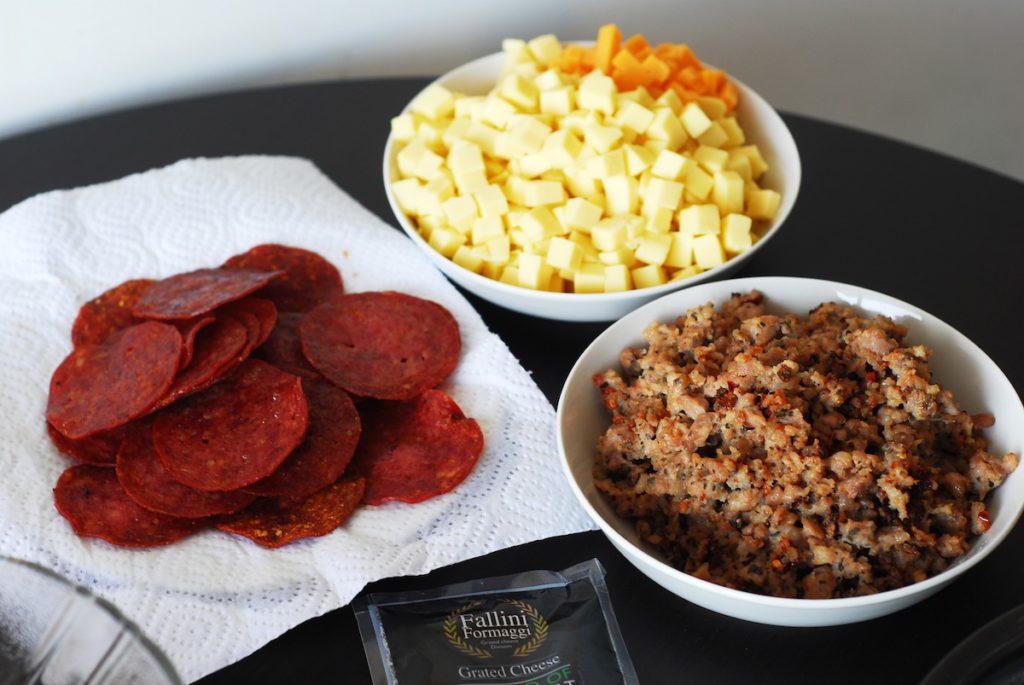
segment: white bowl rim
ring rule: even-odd
[[[620,321],[608,325],[587,347],[569,372],[560,394],[556,411],[555,428],[561,467],[577,499],[591,518],[616,545],[636,551],[661,572],[683,583],[726,599],[780,609],[836,610],[870,606],[897,601],[947,584],[984,559],[1010,534],[1024,511],[1024,505],[1012,513],[1012,519],[992,537],[983,549],[972,548],[962,561],[925,580],[896,589],[855,597],[828,599],[784,598],[753,593],[726,587],[688,574],[653,556],[648,551],[622,536],[591,504],[571,473],[561,430],[565,409],[564,400],[571,379],[575,377],[585,357]],[[775,283],[800,283],[819,288],[845,288],[904,308],[953,332],[961,343],[965,343],[969,352],[990,363],[998,372],[1003,382],[1014,388],[1005,374],[985,352],[966,336],[939,318],[911,304],[880,292],[856,285],[823,279],[783,276],[763,276],[721,280],[670,294],[646,304],[627,315],[640,317],[638,313],[658,308],[667,297],[700,297],[703,291],[730,285],[739,291],[757,288],[770,297],[770,289]],[[1024,405],[1014,387],[1017,409],[1024,413]]]
[[[426,251],[435,262],[444,264],[458,271],[461,276],[477,286],[511,295],[552,302],[579,302],[581,298],[613,303],[627,301],[641,296],[647,298],[656,297],[712,280],[736,260],[749,261],[781,228],[793,210],[802,184],[802,163],[798,147],[789,128],[776,109],[759,94],[729,72],[725,73],[738,86],[744,98],[749,97],[763,105],[777,116],[785,135],[781,141],[793,150],[795,162],[792,175],[786,178],[787,186],[792,185],[792,190],[787,189],[779,211],[770,228],[749,250],[728,260],[724,263],[691,277],[645,288],[611,293],[559,293],[514,286],[482,275],[465,268],[442,255],[425,241],[404,212],[392,212],[404,232]],[[461,72],[474,70],[485,62],[497,59],[504,54],[499,51],[482,56],[458,66],[439,76],[415,94],[403,108],[401,113],[407,113],[413,100],[433,84],[440,84],[458,77]],[[393,134],[390,130],[385,144],[382,169],[386,196],[392,209],[399,207],[391,187],[394,179],[390,165],[395,144]],[[562,41],[582,45],[592,45],[595,41]],[[706,67],[716,68],[712,65],[704,63]]]

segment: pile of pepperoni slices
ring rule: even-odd
[[[78,534],[131,548],[169,544],[200,530],[214,527],[271,547],[331,532],[345,522],[357,507],[393,501],[418,502],[450,491],[469,475],[483,450],[483,433],[438,386],[456,367],[462,346],[458,327],[450,313],[438,304],[398,292],[345,293],[340,272],[317,253],[281,245],[260,245],[216,268],[202,269],[157,281],[129,280],[82,306],[71,332],[74,349],[52,375],[46,415],[48,432],[57,449],[79,462],[62,473],[54,491],[56,507]]]

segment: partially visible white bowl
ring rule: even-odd
[[[801,164],[795,141],[779,114],[756,92],[730,75],[740,94],[737,116],[749,143],[757,143],[770,168],[761,180],[761,186],[779,191],[782,200],[776,217],[763,232],[761,239],[751,249],[719,266],[688,279],[653,287],[617,293],[597,294],[552,293],[513,286],[490,279],[459,266],[439,253],[424,240],[409,217],[401,210],[391,188],[391,182],[399,178],[396,159],[398,148],[389,134],[384,152],[383,175],[387,197],[398,223],[414,242],[426,252],[437,267],[455,282],[478,296],[512,310],[547,318],[571,321],[607,321],[614,320],[641,305],[668,293],[702,282],[723,277],[735,271],[767,243],[778,231],[794,206],[801,182]],[[466,94],[485,94],[493,88],[501,71],[504,57],[502,53],[494,53],[463,65],[439,77],[436,81],[450,90]]]
[[[606,329],[584,352],[568,376],[558,403],[556,431],[563,469],[580,503],[621,553],[643,573],[673,593],[706,608],[741,619],[783,626],[819,626],[852,623],[890,614],[929,597],[985,558],[1011,531],[1024,509],[1024,467],[1019,468],[991,495],[986,507],[992,516],[992,526],[965,555],[940,574],[916,584],[868,596],[818,600],[769,597],[732,589],[693,577],[667,564],[661,554],[639,539],[631,521],[617,515],[609,502],[595,489],[592,476],[597,439],[606,429],[610,420],[591,377],[610,368],[618,368],[621,349],[643,345],[642,330],[653,321],[672,322],[688,309],[710,301],[719,306],[734,293],[758,289],[765,294],[768,312],[804,314],[824,301],[847,303],[863,314],[884,314],[909,328],[908,342],[928,345],[934,353],[930,363],[937,383],[953,391],[959,405],[971,413],[989,412],[997,418],[994,426],[984,430],[993,452],[1022,454],[1024,447],[1024,406],[1009,380],[983,351],[958,331],[930,314],[897,299],[856,286],[813,279],[778,277],[759,277],[708,283],[673,293],[632,312]]]

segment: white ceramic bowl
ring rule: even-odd
[[[643,345],[642,331],[652,321],[670,322],[688,309],[710,301],[719,305],[733,293],[757,289],[765,293],[768,312],[803,314],[826,300],[847,303],[864,314],[884,314],[909,328],[908,342],[927,344],[934,352],[930,365],[939,384],[952,390],[960,406],[971,413],[990,412],[997,418],[994,426],[984,430],[994,452],[1023,454],[1024,407],[1009,380],[980,348],[947,324],[912,305],[860,287],[819,280],[781,277],[763,277],[711,282],[668,295],[637,310],[611,325],[586,349],[570,373],[562,391],[557,410],[557,434],[563,469],[580,503],[621,553],[647,576],[675,594],[704,607],[734,617],[764,623],[789,626],[820,626],[857,622],[892,613],[930,596],[986,557],[1010,532],[1024,508],[1024,465],[1016,470],[989,498],[987,509],[993,516],[992,528],[977,541],[972,550],[939,575],[903,588],[862,597],[820,600],[767,597],[724,587],[693,577],[668,565],[659,553],[636,536],[633,522],[618,516],[607,500],[595,489],[592,477],[596,441],[609,424],[609,418],[591,378],[596,373],[619,367],[619,352],[626,347]]]
[[[428,254],[436,266],[451,279],[474,294],[509,309],[546,318],[574,321],[611,321],[662,295],[702,282],[722,277],[735,271],[776,234],[794,206],[801,181],[801,164],[795,141],[779,114],[754,91],[730,75],[741,95],[737,115],[748,142],[757,144],[770,168],[760,182],[762,186],[780,192],[781,201],[777,216],[751,250],[695,277],[650,288],[607,294],[582,294],[535,291],[498,282],[459,266],[436,251],[421,237],[413,223],[400,208],[391,189],[391,182],[399,178],[396,159],[398,150],[390,134],[385,147],[383,169],[384,183],[388,200],[399,224],[412,240]],[[447,73],[435,81],[451,90],[466,94],[484,94],[493,88],[503,65],[504,54],[496,53],[474,60]]]

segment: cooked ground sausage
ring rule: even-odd
[[[959,408],[951,392],[932,382],[928,347],[903,343],[908,330],[885,317],[865,318],[836,303],[821,304],[806,316],[765,314],[762,293],[736,294],[717,311],[710,303],[690,310],[671,324],[654,323],[643,332],[648,346],[622,350],[620,370],[594,376],[613,421],[598,441],[594,482],[623,516],[635,518],[638,535],[661,550],[675,566],[697,577],[742,590],[783,597],[820,598],[857,596],[897,588],[937,574],[970,548],[972,540],[991,525],[983,500],[1018,464],[1017,454],[992,455],[979,428],[992,424],[991,414],[970,415]]]

